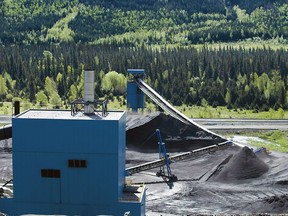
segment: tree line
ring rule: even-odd
[[[265,110],[282,108],[288,109],[288,73],[288,51],[283,49],[274,50],[268,47],[246,49],[242,47],[236,48],[219,46],[218,49],[203,45],[199,50],[193,47],[173,47],[165,46],[161,47],[145,46],[140,47],[103,45],[67,45],[10,46],[0,47],[0,100],[5,101],[12,101],[16,97],[29,100],[34,103],[40,103],[44,105],[50,103],[56,106],[68,105],[72,100],[83,97],[83,73],[85,69],[95,69],[95,94],[99,97],[109,97],[126,94],[126,86],[127,68],[144,68],[146,73],[146,82],[154,88],[161,95],[175,105],[187,104],[192,105],[199,105],[208,104],[212,106],[226,106],[230,108],[240,108],[260,110]]]
[[[219,106],[263,110],[283,108],[287,110],[287,50],[283,48],[275,50],[268,47],[251,48],[222,46],[212,48],[206,45],[227,42],[254,44],[253,42],[271,40],[282,45],[287,45],[288,29],[288,5],[286,0],[202,0],[133,0],[125,1],[111,0],[107,1],[99,0],[20,0],[16,1],[4,0],[0,2],[0,100],[11,101],[18,97],[44,106],[48,103],[58,106],[64,105],[68,106],[71,101],[83,95],[83,69],[95,69],[95,92],[98,97],[109,97],[125,95],[126,72],[128,68],[143,68],[147,72],[146,81],[162,95],[175,105],[188,104]],[[195,44],[200,46],[197,50]]]
[[[20,0],[16,1],[2,0],[0,4],[0,45],[16,44],[25,45],[41,44],[80,43],[131,45],[138,46],[150,44],[159,45],[171,44],[184,45],[220,42],[236,42],[240,40],[255,39],[265,40],[270,39],[276,39],[283,43],[287,44],[288,26],[287,16],[288,12],[288,5],[286,0],[256,0],[252,1],[242,0],[171,0],[137,0],[123,1],[111,0],[107,1],[97,0],[93,1],[87,0],[51,0],[47,1],[33,0]]]

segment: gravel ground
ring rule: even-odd
[[[172,172],[178,177],[178,181],[174,185],[172,190],[165,184],[161,178],[156,177],[157,169],[144,172],[129,177],[130,182],[140,183],[144,182],[147,186],[147,216],[160,215],[167,216],[171,215],[228,214],[283,214],[288,213],[288,169],[286,164],[288,160],[288,155],[284,153],[274,152],[270,154],[262,153],[256,154],[249,148],[245,147],[233,146],[226,149],[202,156],[202,157],[172,164],[171,165]],[[158,158],[157,147],[157,139],[148,141],[143,138],[150,136],[156,128],[160,128],[165,143],[170,143],[166,147],[170,155],[213,144],[221,139],[202,132],[193,126],[188,127],[167,116],[153,114],[152,116],[137,117],[137,115],[128,115],[127,130],[127,167],[137,164],[154,160]],[[238,136],[237,143],[247,145],[247,143],[242,143]],[[179,139],[171,139],[172,134]],[[135,139],[138,135],[139,140]]]
[[[171,164],[172,173],[179,177],[172,190],[159,178],[155,174],[158,169],[151,170],[133,175],[127,178],[127,182],[144,183],[147,185],[147,200],[146,204],[147,216],[161,215],[166,216],[176,215],[223,214],[227,215],[238,214],[283,214],[288,213],[288,169],[287,164],[288,158],[288,154],[284,153],[274,152],[270,154],[261,153],[255,155],[252,150],[240,148],[239,146],[233,146],[226,149],[189,160]],[[187,127],[179,129],[180,122],[174,122],[169,119],[164,120],[157,114],[153,117],[147,115],[146,120],[137,121],[137,116],[127,118],[128,122],[133,122],[134,126],[129,125],[127,133],[127,149],[126,153],[127,167],[158,159],[157,144],[157,139],[148,141],[144,140],[136,143],[134,138],[129,140],[129,130],[134,130],[133,137],[137,137],[137,132],[142,138],[149,137],[154,130],[150,123],[154,119],[154,123],[155,127],[162,127],[164,131],[163,133],[164,141],[170,143],[167,148],[168,151],[171,155],[200,147],[204,143],[206,146],[205,140],[210,144],[221,140],[206,133],[202,133],[198,130],[194,131]],[[11,147],[12,139],[0,141],[0,184],[2,185],[4,181],[12,178],[12,162]],[[178,135],[173,132],[173,135],[169,134],[174,127],[178,130]],[[6,186],[5,191],[8,197],[10,188]],[[180,145],[183,140],[186,145]]]
[[[156,177],[157,169],[137,174],[133,176],[129,177],[130,181],[139,183],[144,182],[147,186],[147,215],[183,215],[206,214],[259,214],[263,213],[276,214],[280,214],[288,213],[288,169],[287,167],[288,155],[283,153],[273,152],[268,155],[262,153],[256,156],[258,162],[266,164],[269,169],[263,174],[258,177],[251,175],[251,179],[245,172],[245,166],[236,172],[240,177],[242,171],[245,178],[235,179],[227,179],[215,180],[210,177],[225,159],[233,155],[241,154],[239,147],[232,147],[222,151],[206,155],[200,158],[183,162],[179,162],[171,165],[172,173],[178,177],[178,182],[175,183],[172,190],[163,182],[161,178]],[[143,161],[150,161],[157,158],[157,154],[145,154],[138,152],[127,150],[127,158],[130,162],[127,166],[140,162],[139,158]],[[235,176],[235,166],[227,164],[229,165],[225,171],[227,173],[230,168],[231,176]],[[242,160],[246,161],[250,159],[248,158]],[[244,161],[239,161],[240,164]]]

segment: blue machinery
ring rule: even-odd
[[[155,174],[159,177],[162,177],[163,179],[168,185],[170,189],[173,187],[173,182],[174,182],[178,181],[177,176],[173,175],[171,171],[170,164],[181,161],[188,160],[196,159],[205,154],[212,153],[216,151],[224,149],[232,145],[232,141],[227,141],[206,147],[197,149],[192,151],[181,153],[171,156],[168,155],[165,148],[165,144],[162,141],[161,135],[159,130],[156,130],[157,136],[158,136],[159,154],[159,159],[153,161],[138,165],[127,168],[126,169],[126,175],[132,175],[140,172],[149,170],[160,167],[160,170]],[[167,170],[165,173],[165,165]]]
[[[51,215],[130,215],[145,215],[146,186],[140,185],[125,185],[125,176],[160,167],[157,176],[162,177],[171,189],[177,177],[171,173],[170,164],[183,160],[196,158],[204,154],[216,151],[230,145],[230,141],[180,154],[169,156],[167,153],[159,131],[156,131],[159,143],[159,159],[154,161],[125,169],[125,163],[126,135],[125,131],[126,123],[126,111],[112,112],[107,112],[106,101],[96,102],[92,100],[75,101],[71,106],[71,110],[29,110],[16,116],[12,119],[13,127],[13,197],[0,197],[0,212],[10,215],[32,214]],[[174,117],[185,123],[197,125],[175,109],[142,80],[144,76],[144,70],[132,69],[128,71],[133,76],[127,97],[131,108],[135,110],[144,106],[144,92],[164,110]],[[103,110],[93,110],[88,114],[79,111],[77,106],[101,105]],[[4,194],[5,184],[0,191],[0,195]],[[211,132],[199,126],[205,131]]]
[[[176,182],[177,180],[177,176],[173,175],[171,171],[170,165],[171,161],[170,162],[169,157],[167,154],[165,146],[165,143],[162,142],[162,139],[161,134],[159,129],[157,129],[156,132],[158,139],[159,155],[159,159],[164,160],[166,168],[166,173],[164,166],[160,166],[160,170],[155,174],[159,177],[162,177],[163,179],[168,185],[170,189],[173,187],[173,182]]]
[[[132,215],[145,215],[145,185],[125,185],[125,160],[126,141],[125,134],[126,112],[110,112],[105,116],[96,114],[84,115],[81,111],[72,116],[70,110],[28,110],[12,119],[13,127],[13,197],[0,199],[0,212],[10,215],[32,214],[51,215],[124,215],[127,211]]]
[[[203,130],[215,136],[225,140],[227,139],[212,132],[194,122],[181,113],[170,104],[161,96],[148,85],[143,81],[145,74],[144,69],[128,69],[128,74],[130,78],[127,87],[127,102],[128,106],[134,111],[144,107],[144,94],[154,101],[156,104],[173,117],[189,125],[194,125]],[[171,173],[170,164],[179,161],[196,158],[201,155],[215,151],[226,147],[232,144],[232,142],[227,140],[225,142],[198,149],[190,152],[183,153],[169,157],[166,152],[165,145],[162,141],[161,135],[159,129],[155,132],[158,138],[159,152],[159,159],[154,161],[139,165],[131,167],[126,169],[126,174],[129,175],[159,167],[161,169],[155,174],[159,177],[162,177],[164,181],[168,184],[169,188],[173,188],[173,182],[177,181],[177,177]],[[166,173],[165,170],[165,165],[166,167]]]
[[[137,112],[138,109],[143,109],[144,107],[144,93],[139,88],[137,82],[135,82],[135,79],[143,79],[145,75],[144,70],[140,69],[128,69],[129,80],[127,84],[127,101],[128,107],[132,109],[133,112]]]
[[[156,174],[157,177],[163,177],[161,178],[165,181],[171,190],[173,186],[173,182],[177,182],[177,176],[173,175],[170,166],[171,162],[172,162],[168,155],[166,151],[165,144],[162,140],[161,133],[159,129],[157,129],[153,135],[152,133],[152,136],[156,134],[158,139],[159,159],[159,160],[149,163],[151,165],[155,165],[155,167],[160,167],[160,169]],[[141,172],[141,171],[154,168],[154,166],[147,166],[147,164],[143,164],[135,167],[126,169],[126,171],[127,175],[131,175],[132,173]]]
[[[128,74],[131,78],[129,80],[127,87],[127,101],[128,107],[132,109],[132,111],[137,111],[139,107],[140,108],[143,108],[144,104],[144,94],[146,95],[160,107],[170,115],[176,119],[177,119],[189,125],[193,125],[201,129],[202,130],[222,139],[226,140],[226,138],[219,135],[205,128],[188,118],[183,114],[180,112],[154,90],[148,85],[143,81],[143,79],[145,75],[144,69],[128,69]],[[129,88],[130,85],[134,87]]]
[[[83,101],[74,101],[71,106],[71,110],[28,110],[12,118],[13,129],[13,153],[12,157],[13,165],[13,197],[6,196],[6,183],[0,188],[0,212],[9,215],[38,214],[43,215],[121,215],[145,215],[146,186],[142,185],[125,185],[126,139],[126,111],[107,111],[105,101],[97,101],[88,97],[85,101],[85,94]],[[87,88],[94,94],[93,81]],[[93,110],[99,106],[103,110]],[[84,112],[80,109],[84,107]]]

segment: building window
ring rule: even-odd
[[[60,178],[61,175],[60,170],[54,169],[41,169],[41,176],[47,178]]]
[[[85,168],[87,167],[87,163],[86,160],[68,160],[68,166],[72,168]]]

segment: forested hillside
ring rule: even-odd
[[[288,33],[288,5],[286,0],[200,0],[126,0],[122,1],[114,0],[49,0],[45,1],[35,0],[1,0],[0,5],[0,44],[21,44],[28,45],[33,44],[75,42],[101,44],[131,44],[135,45],[144,44],[179,44],[183,45],[208,42],[224,42],[243,40],[250,38],[270,39],[279,37],[285,44]]]
[[[175,105],[188,104],[209,104],[213,106],[226,106],[232,108],[242,107],[247,109],[266,110],[272,108],[277,109],[281,107],[287,110],[287,88],[288,54],[287,50],[257,49],[230,48],[208,49],[205,45],[200,51],[194,48],[180,47],[173,48],[123,47],[122,48],[104,45],[68,45],[56,46],[45,46],[19,47],[18,46],[0,47],[0,69],[2,73],[0,77],[0,99],[10,101],[16,96],[23,98],[28,98],[32,101],[45,105],[49,102],[57,106],[61,106],[61,100],[67,104],[76,98],[82,97],[83,91],[83,68],[95,68],[96,74],[96,85],[95,92],[98,97],[109,96],[125,95],[125,77],[119,73],[126,75],[127,68],[144,68],[147,74],[147,82],[161,94]]]
[[[55,106],[69,105],[72,100],[83,95],[83,74],[84,68],[96,69],[95,93],[100,97],[125,96],[126,72],[128,68],[144,68],[147,75],[147,82],[161,94],[175,105],[190,104],[220,106],[261,110],[288,108],[288,52],[286,48],[288,44],[288,4],[286,0],[176,0],[131,0],[127,1],[111,0],[49,0],[45,1],[35,0],[1,0],[0,5],[0,101],[11,101],[17,98],[46,106],[49,102]],[[277,49],[271,48],[269,44],[252,48],[254,43],[260,41],[263,45],[267,41],[278,44]],[[232,47],[228,43],[236,45]]]

